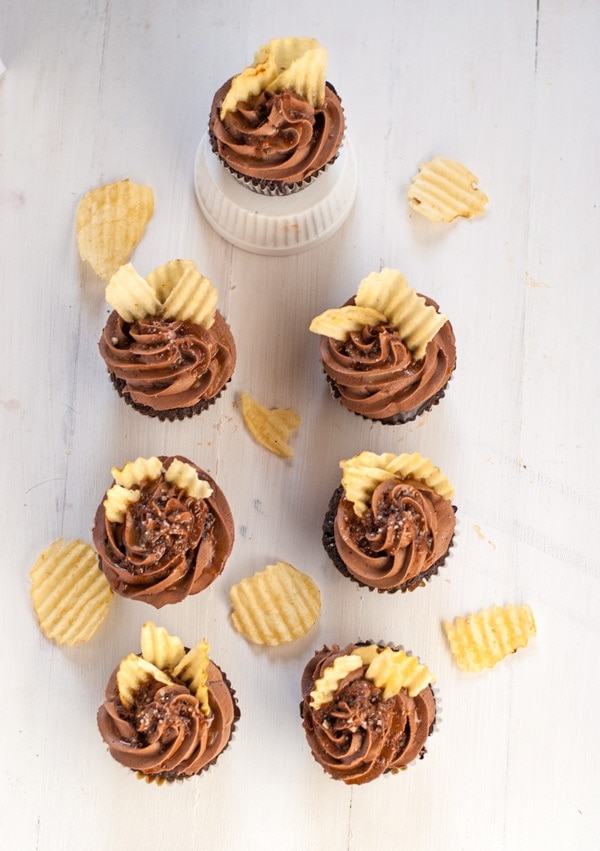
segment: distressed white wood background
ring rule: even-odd
[[[0,771],[2,847],[9,849],[378,849],[390,844],[415,849],[582,849],[595,847],[600,828],[598,702],[599,573],[596,541],[600,503],[598,492],[600,195],[600,4],[591,0],[436,0],[369,3],[309,0],[300,6],[257,0],[2,1],[0,55],[8,70],[0,83],[0,276],[3,316],[0,418],[2,455],[0,663],[3,683]],[[330,50],[329,77],[343,98],[361,180],[355,208],[343,228],[326,244],[295,257],[265,258],[231,247],[206,224],[193,197],[192,166],[215,88],[250,61],[257,46],[280,35],[314,35]],[[93,514],[110,480],[110,467],[143,454],[183,453],[214,474],[229,498],[236,522],[237,543],[224,573],[208,592],[161,611],[118,599],[92,643],[70,649],[53,646],[39,633],[30,604],[28,572],[39,552],[60,535],[90,541]],[[132,259],[142,274],[176,256],[192,257],[216,285],[240,352],[230,388],[213,409],[186,423],[166,424],[136,415],[113,392],[96,347],[107,313],[102,284],[78,259],[73,223],[79,197],[91,187],[126,176],[155,190],[155,214]],[[182,784],[157,788],[139,781],[109,758],[94,722],[107,676],[121,656],[139,647],[139,626],[150,617],[190,643],[205,635],[236,688],[243,713],[234,742],[209,774]],[[396,641],[418,653],[437,674],[443,717],[424,760],[403,773],[355,790],[327,779],[310,756],[299,721],[299,678],[305,660],[321,645],[359,637]],[[458,344],[458,369],[443,403],[414,426],[386,428],[353,417],[329,396],[318,362],[317,339],[306,330],[315,313],[343,302],[365,275],[383,265],[399,268],[414,287],[435,297],[453,322]],[[455,485],[461,531],[453,557],[441,576],[410,596],[370,594],[338,576],[320,547],[320,524],[343,457],[362,450],[423,452],[438,464]],[[280,558],[311,574],[322,588],[323,610],[317,627],[296,645],[266,651],[249,646],[229,625],[229,585]],[[470,676],[457,671],[444,640],[441,620],[497,603],[530,602],[538,623],[538,639],[490,672]],[[478,176],[491,201],[483,219],[436,226],[408,210],[404,192],[420,162],[437,154],[460,160]],[[270,406],[295,407],[303,417],[290,464],[254,445],[242,426],[235,399],[243,389]]]

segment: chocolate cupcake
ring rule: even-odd
[[[365,784],[387,773],[397,773],[425,754],[427,740],[434,728],[437,713],[435,695],[430,684],[435,678],[419,660],[400,649],[369,642],[350,643],[342,649],[336,644],[316,652],[303,671],[301,683],[302,699],[300,710],[304,731],[313,757],[328,775],[347,784]]]
[[[142,628],[141,655],[129,654],[112,672],[105,690],[105,698],[97,713],[99,731],[112,757],[123,766],[137,773],[138,777],[159,783],[186,779],[199,774],[213,765],[229,744],[240,714],[234,691],[225,674],[209,657],[209,646],[204,640],[188,651],[180,640],[148,621]]]
[[[257,51],[253,65],[226,81],[215,94],[211,106],[208,133],[211,147],[229,173],[251,190],[266,195],[289,195],[306,187],[337,158],[345,131],[345,118],[340,99],[334,87],[326,81],[327,51],[313,38],[282,38],[271,40]]]
[[[146,279],[142,278],[129,263],[121,267],[106,287],[106,298],[113,308],[99,341],[99,349],[113,384],[122,398],[140,413],[164,420],[182,419],[199,413],[214,403],[230,380],[236,364],[236,348],[233,336],[223,316],[217,309],[217,292],[208,279],[199,273],[193,260],[175,260],[155,269]]]
[[[452,326],[433,300],[410,289],[404,277],[396,270],[384,269],[363,279],[356,294],[340,308],[327,310],[313,319],[309,330],[320,335],[320,354],[322,366],[335,397],[349,410],[366,419],[389,425],[407,423],[437,404],[443,396],[456,365],[456,347]]]
[[[122,469],[111,469],[114,481],[96,512],[93,533],[93,542],[100,559],[100,565],[113,591],[123,597],[148,603],[157,608],[180,601],[205,589],[221,574],[232,549],[234,540],[234,523],[226,498],[214,480],[192,462],[181,456],[159,456],[127,463]]]
[[[453,544],[456,525],[455,508],[452,504],[453,490],[445,476],[419,453],[398,455],[363,452],[353,458],[339,462],[343,472],[341,483],[331,497],[322,528],[322,540],[325,550],[338,571],[360,585],[382,593],[414,591],[437,573],[446,560]]]

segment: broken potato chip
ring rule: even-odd
[[[143,184],[137,184],[125,179],[95,188],[86,193],[79,202],[76,218],[76,238],[81,259],[88,262],[102,280],[108,281],[115,272],[128,261],[154,211],[154,194],[151,188]]]
[[[264,645],[277,645],[295,640],[305,635],[317,620],[321,606],[320,590],[312,578],[285,562],[278,562],[234,585],[230,588],[230,598],[232,609],[231,617],[234,628],[251,642]]]
[[[537,631],[533,613],[529,605],[509,605],[502,607],[497,605],[489,609],[482,610],[475,614],[469,614],[466,618],[456,617],[453,623],[444,620],[443,625],[449,642],[451,651],[460,669],[464,671],[479,672],[486,668],[491,668],[507,656],[526,646],[530,638],[534,637]]]
[[[289,457],[293,456],[293,450],[288,441],[291,433],[298,429],[301,421],[300,415],[294,409],[268,409],[262,406],[247,393],[241,393],[240,398],[242,417],[249,432],[259,443],[273,453],[281,457]]]
[[[459,217],[469,218],[483,214],[489,197],[477,187],[478,178],[460,163],[441,157],[437,157],[429,162],[423,163],[419,166],[419,171],[408,188],[407,195],[410,207],[434,222],[450,222]]]
[[[30,573],[33,606],[41,629],[45,636],[61,644],[73,645],[77,643],[89,641],[107,615],[113,594],[109,584],[99,567],[97,554],[93,548],[78,540],[67,541],[58,539],[39,555]]]

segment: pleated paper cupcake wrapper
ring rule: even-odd
[[[217,664],[213,662],[222,674],[223,681],[227,686],[231,695],[234,705],[234,718],[232,724],[229,738],[221,751],[208,763],[201,768],[197,773],[169,779],[151,775],[147,775],[140,771],[136,771],[123,766],[129,772],[135,771],[135,775],[136,779],[158,786],[165,785],[171,785],[191,780],[210,770],[227,750],[236,737],[237,725],[241,717],[241,713],[237,699],[236,691],[234,690],[228,677]]]
[[[412,579],[405,582],[394,588],[380,589],[369,585],[356,577],[348,570],[336,548],[333,528],[337,507],[343,492],[341,484],[334,492],[329,502],[323,525],[322,544],[327,554],[338,572],[358,585],[365,588],[371,592],[376,591],[380,594],[390,594],[411,592],[426,585],[432,577],[438,575],[440,569],[446,566],[454,554],[459,530],[459,521],[457,516],[457,507],[453,505],[456,520],[454,532],[446,552],[442,557],[429,568]]]

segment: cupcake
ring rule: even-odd
[[[316,652],[303,671],[301,683],[302,697],[300,712],[307,741],[314,759],[332,779],[355,785],[367,783],[386,773],[396,773],[424,755],[426,742],[433,729],[436,718],[436,699],[430,684],[435,678],[419,660],[401,650],[370,642],[350,643],[342,649],[336,644]]]
[[[334,394],[347,409],[366,419],[391,425],[409,422],[439,402],[456,366],[455,338],[451,324],[433,300],[410,289],[404,277],[396,270],[384,269],[378,273],[372,273],[360,283],[357,294],[340,308],[327,310],[313,319],[309,330],[320,335],[320,355],[323,368]]]
[[[455,508],[451,502],[454,492],[447,478],[428,460],[417,453],[396,455],[364,452],[339,464],[343,471],[340,485],[332,495],[323,524],[323,546],[338,571],[360,585],[379,592],[413,591],[435,575],[444,563],[452,546],[456,527]]]
[[[236,364],[236,347],[231,331],[217,307],[217,291],[208,279],[201,275],[192,260],[173,260],[157,268],[144,280],[130,264],[123,265],[113,276],[106,288],[106,299],[113,308],[99,341],[100,353],[106,364],[111,379],[120,396],[140,413],[164,420],[182,419],[200,413],[216,400],[230,380]]]
[[[143,458],[126,463],[122,469],[112,468],[113,483],[96,512],[93,530],[93,541],[100,560],[100,565],[113,591],[126,598],[146,602],[158,608],[170,603],[176,603],[207,588],[222,572],[234,543],[234,525],[230,509],[224,494],[212,478],[192,462],[181,456]]]
[[[186,779],[207,770],[227,747],[240,714],[234,692],[225,674],[209,657],[209,646],[204,640],[190,650],[184,647],[180,639],[167,633],[165,629],[148,622],[142,628],[141,655],[130,654],[121,661],[108,680],[104,701],[96,714],[99,731],[112,757],[123,766],[136,772],[138,777],[159,783]]]
[[[336,159],[344,136],[345,120],[341,102],[333,86],[326,81],[328,52],[313,38],[274,38],[255,53],[254,64],[228,80],[215,93],[210,112],[208,136],[212,149],[229,172],[250,189],[265,195],[288,195],[306,187]]]

